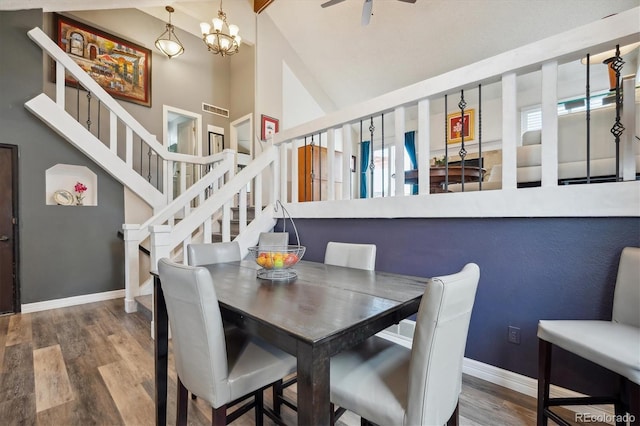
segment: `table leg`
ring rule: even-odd
[[[297,373],[298,381],[297,385],[298,399],[298,425],[312,425],[321,426],[330,424],[330,359],[325,348],[313,348],[312,346],[299,343],[297,353]]]
[[[158,276],[154,276],[154,310],[153,314],[154,320],[155,372],[155,389],[156,423],[157,426],[166,426],[167,404],[167,378],[168,356],[168,319],[165,301]]]

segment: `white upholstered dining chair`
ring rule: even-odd
[[[596,320],[539,320],[537,336],[539,340],[538,398],[537,425],[546,425],[549,418],[560,425],[569,425],[550,407],[562,405],[614,404],[615,414],[623,418],[625,413],[630,413],[631,425],[640,425],[640,247],[625,247],[622,252],[619,263],[614,293],[612,319],[608,321]],[[623,401],[620,396],[600,397],[550,398],[549,389],[551,381],[552,346],[556,346],[618,374],[621,385],[626,386],[627,401]]]
[[[326,248],[324,262],[326,264],[368,270],[375,270],[376,254],[376,245],[372,244],[361,244],[337,242],[328,242]]]
[[[372,244],[362,244],[333,242],[329,242],[326,247],[324,263],[336,266],[341,266],[372,271],[375,269],[376,253],[376,245]],[[293,376],[284,381],[279,381],[274,385],[273,390],[274,412],[280,416],[282,403],[294,410],[298,409],[295,402],[284,396],[284,390],[297,382],[297,377]]]
[[[289,242],[289,232],[263,232],[259,234],[258,246],[279,246],[284,247],[288,246]]]
[[[469,324],[480,274],[477,264],[469,263],[459,272],[451,275],[433,278],[428,283],[418,311],[414,336],[411,349],[375,336],[355,348],[338,354],[331,359],[331,403],[340,407],[337,413],[342,413],[345,408],[361,416],[363,425],[371,422],[381,425],[458,425],[458,401],[461,390],[462,366]]]
[[[188,390],[212,406],[212,424],[227,424],[251,409],[255,408],[256,424],[262,424],[262,416],[269,413],[263,410],[263,390],[278,380],[294,371],[296,367],[296,359],[261,340],[247,335],[237,328],[224,330],[212,276],[205,268],[188,266],[162,259],[157,263],[172,333],[175,364],[178,380],[176,424],[185,426],[187,422]],[[227,408],[252,397],[254,399],[227,416]]]
[[[196,244],[188,244],[187,249],[187,254],[188,264],[191,266],[200,266],[204,265],[237,261],[241,261],[241,250],[238,242],[231,242],[206,243]]]

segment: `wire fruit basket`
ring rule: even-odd
[[[249,252],[253,257],[256,262],[262,268],[257,271],[258,278],[275,281],[282,281],[291,280],[297,277],[296,271],[291,268],[298,263],[305,253],[306,247],[298,245],[278,246],[263,246],[249,247]]]
[[[297,276],[297,272],[292,268],[301,260],[305,253],[306,247],[300,245],[300,241],[297,229],[293,220],[288,212],[279,200],[275,203],[274,209],[277,213],[278,207],[282,208],[284,223],[282,232],[286,232],[286,226],[287,216],[294,229],[296,237],[297,245],[260,245],[248,248],[249,254],[261,268],[257,272],[257,277],[261,279],[273,281],[291,281],[295,280]]]

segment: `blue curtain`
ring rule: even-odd
[[[417,170],[418,166],[416,154],[415,141],[415,131],[405,132],[405,141],[404,145],[410,159],[413,170]],[[418,184],[412,184],[412,194],[418,194]]]
[[[369,164],[370,148],[370,141],[362,141],[361,144],[361,150],[360,155],[361,160],[360,163],[360,198],[367,198],[367,172]]]

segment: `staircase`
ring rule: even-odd
[[[231,207],[232,216],[230,222],[230,237],[233,241],[240,233],[240,207]],[[222,232],[212,232],[212,242],[223,242],[223,237]],[[255,219],[255,207],[248,207],[246,212],[248,221]],[[219,222],[221,228],[221,223]]]
[[[151,207],[153,215],[141,224],[123,224],[125,247],[125,310],[130,313],[137,310],[136,296],[152,292],[150,274],[141,269],[140,246],[150,246],[152,271],[160,257],[166,257],[186,261],[184,254],[188,243],[238,240],[246,255],[248,245],[256,245],[259,233],[272,229],[275,224],[271,207],[278,195],[275,188],[264,192],[267,197],[266,207],[256,212],[252,205],[263,206],[263,173],[267,170],[273,177],[280,158],[279,147],[271,147],[236,175],[236,153],[230,149],[205,158],[170,152],[39,28],[28,31],[28,35],[55,63],[56,83],[55,100],[43,93],[26,102],[25,107],[56,132],[77,148]],[[202,172],[190,187],[183,177],[179,183],[181,195],[173,199],[173,169],[180,169],[180,176],[186,176],[187,166]],[[69,75],[78,82],[76,90],[82,89],[87,92],[75,102],[67,102],[65,80]],[[144,154],[158,159],[154,170],[150,161],[146,171],[143,163],[134,160]],[[147,280],[141,283],[140,276],[149,276]]]

